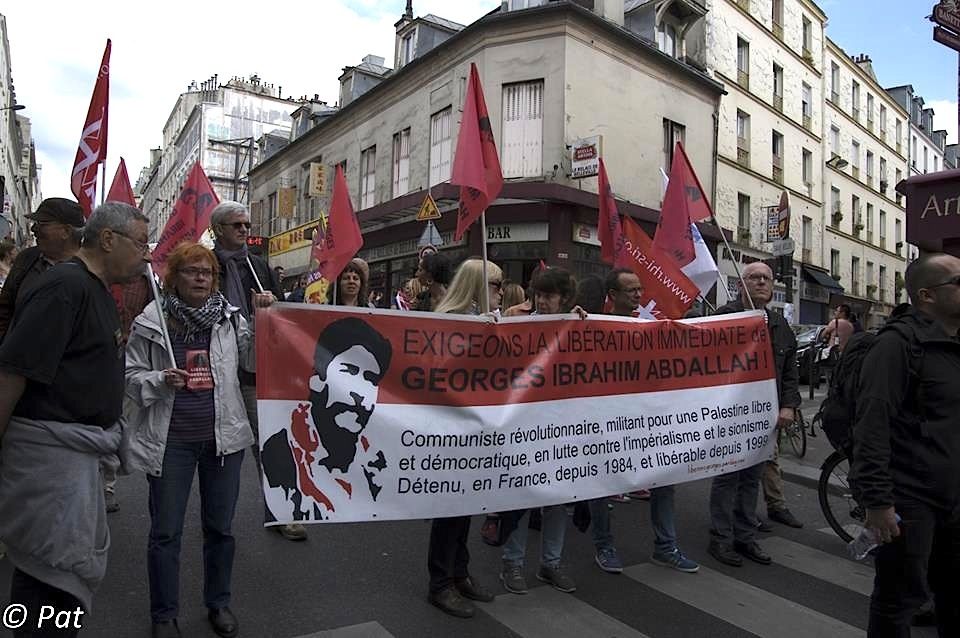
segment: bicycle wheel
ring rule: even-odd
[[[842,452],[835,451],[824,462],[818,484],[818,495],[821,509],[826,520],[835,533],[845,542],[849,543],[865,521],[865,509],[857,503],[853,496],[848,477],[849,465],[847,458]]]
[[[790,443],[794,453],[798,458],[802,458],[805,454],[807,446],[806,424],[801,411],[798,408],[795,412],[796,416],[795,420],[788,426],[787,430]]]

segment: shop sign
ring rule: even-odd
[[[575,141],[571,148],[571,173],[570,177],[574,179],[596,176],[599,170],[599,161],[601,154],[602,136],[594,136]]]
[[[313,233],[318,224],[316,220],[270,237],[269,240],[269,254],[272,256],[307,246],[311,244],[313,237]]]
[[[580,223],[572,223],[572,242],[597,246],[601,245],[598,235],[598,231],[597,226]]]
[[[494,224],[487,224],[487,243],[525,242],[538,241],[547,241],[549,238],[549,226],[547,222],[536,222],[532,223]]]

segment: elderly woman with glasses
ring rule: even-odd
[[[230,637],[238,634],[238,622],[229,608],[235,541],[231,530],[238,494],[243,451],[254,442],[238,380],[238,365],[248,354],[253,342],[247,321],[219,290],[219,264],[213,252],[197,243],[182,243],[167,257],[162,318],[152,303],[134,321],[126,352],[126,415],[130,427],[124,436],[124,457],[130,467],[147,473],[151,522],[147,556],[153,636],[159,638],[181,636],[176,622],[179,609],[179,557],[185,513],[195,473],[199,475],[203,535],[204,597],[210,623],[217,635]],[[250,307],[264,307],[272,302],[271,294],[252,293]],[[164,343],[161,321],[166,323],[176,362],[173,366]]]

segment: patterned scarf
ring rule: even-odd
[[[214,291],[201,308],[190,307],[174,294],[165,295],[164,302],[165,311],[183,327],[185,343],[192,343],[198,334],[208,331],[226,317],[226,310],[229,305],[227,299],[218,291]]]

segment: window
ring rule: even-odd
[[[855,296],[860,294],[860,259],[856,256],[851,256],[851,282],[852,292]]]
[[[783,184],[783,168],[784,140],[783,135],[774,130],[772,133],[772,179],[779,184]]]
[[[410,127],[393,135],[392,162],[392,191],[393,197],[398,197],[405,194],[409,191],[409,166],[410,144]]]
[[[802,87],[802,116],[804,129],[812,130],[812,90],[810,86],[803,82]]]
[[[887,112],[886,108],[882,103],[879,108],[879,135],[882,140],[886,140]]]
[[[738,74],[737,81],[740,86],[746,90],[749,90],[749,43],[743,39],[738,37],[737,40],[737,66]]]
[[[834,228],[838,228],[842,217],[842,208],[840,198],[840,191],[835,187],[831,187],[831,223]]]
[[[835,280],[840,280],[840,256],[839,251],[835,249],[831,249],[831,274]]]
[[[657,32],[657,40],[659,49],[672,57],[679,57],[677,32],[675,26],[668,22],[663,21]]]
[[[415,30],[407,34],[401,39],[400,50],[400,62],[398,66],[402,66],[412,61],[414,57],[414,40]]]
[[[886,301],[886,267],[883,265],[879,265],[879,277],[878,281],[879,291],[879,299],[882,303]]]
[[[851,164],[851,174],[855,179],[859,179],[860,159],[860,143],[856,140],[852,140],[851,145],[850,166]]]
[[[802,22],[802,54],[804,59],[812,63],[813,59],[812,54],[812,23],[803,15]]]
[[[899,184],[902,180],[903,173],[899,168],[895,170],[895,180],[894,185]],[[900,204],[902,199],[902,195],[898,192],[895,191],[895,197],[897,204]]]
[[[667,119],[663,119],[663,150],[664,162],[663,167],[665,172],[669,175],[671,171],[674,151],[677,143],[685,144],[685,126]]]
[[[503,85],[502,149],[501,154],[503,176],[507,178],[538,177],[543,175],[542,147],[543,127],[543,80]]]
[[[840,152],[840,133],[839,128],[835,126],[831,126],[830,137],[831,152],[832,156],[839,156]]]
[[[881,209],[879,213],[879,245],[881,249],[886,249],[886,236],[887,216],[886,211]]]
[[[737,161],[745,166],[749,166],[750,152],[750,115],[738,109],[737,114]]]
[[[851,210],[852,218],[851,223],[855,237],[859,235],[858,226],[862,225],[862,216],[860,208],[860,201],[858,196],[854,195],[851,198]]]
[[[775,37],[782,40],[783,38],[783,13],[783,0],[772,0],[772,13],[771,17],[772,23],[772,30]]]
[[[783,68],[776,64],[773,64],[773,105],[775,109],[781,112],[783,111]]]
[[[873,291],[875,290],[874,275],[874,263],[870,261],[867,261],[866,266],[866,275],[865,280],[867,283],[867,292],[868,296],[873,297]]]
[[[839,100],[840,78],[840,73],[839,66],[835,63],[831,62],[831,101],[837,104]]]
[[[867,202],[866,207],[866,223],[867,239],[868,243],[873,243],[874,228],[873,211],[873,205]]]
[[[925,175],[928,171],[928,148],[924,145],[923,152],[923,172]]]
[[[895,122],[895,134],[896,138],[895,143],[897,152],[900,153],[902,146],[902,123],[898,118]]]
[[[899,219],[895,219],[895,241],[896,243],[895,250],[898,255],[901,255],[902,246],[903,244],[902,225],[902,221]]]
[[[874,166],[874,154],[870,151],[866,151],[866,182],[869,187],[873,188]]]
[[[750,222],[750,197],[742,193],[738,193],[738,234],[741,235],[746,234],[749,238]]]
[[[879,161],[879,175],[880,183],[879,187],[881,192],[884,194],[888,186],[887,162],[885,158],[881,157]]]
[[[867,126],[868,130],[873,131],[874,119],[874,97],[871,93],[867,93],[866,100],[866,114]]]
[[[376,202],[375,182],[376,172],[376,147],[372,146],[362,152],[360,162],[360,208],[365,209],[373,206]]]
[[[851,114],[854,120],[859,121],[860,115],[860,86],[858,82],[852,80],[851,91]]]
[[[802,175],[803,183],[808,186],[807,194],[812,195],[811,188],[813,183],[812,168],[812,152],[804,148],[802,151]]]
[[[449,180],[451,172],[451,121],[452,107],[447,108],[431,116],[430,151],[430,166],[429,185],[432,186]]]
[[[802,261],[806,263],[811,263],[812,245],[813,242],[812,237],[813,232],[812,219],[803,215],[802,222]]]
[[[933,159],[934,168],[934,172],[938,172],[939,170],[939,158],[935,155]]]
[[[912,142],[911,164],[914,169],[917,165],[917,137],[913,135]]]

